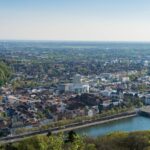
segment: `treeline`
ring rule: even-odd
[[[136,132],[127,133],[123,132],[117,132],[109,134],[108,135],[96,138],[89,137],[83,136],[82,137],[77,135],[72,132],[71,132],[67,135],[61,134],[57,135],[53,135],[49,134],[46,136],[37,136],[29,138],[26,139],[19,142],[14,143],[10,144],[1,145],[1,150],[150,150],[150,131],[138,131]]]
[[[1,86],[7,81],[10,76],[11,72],[9,67],[5,64],[2,62],[0,62],[0,86]]]

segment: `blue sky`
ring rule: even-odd
[[[150,41],[150,0],[0,0],[0,39],[7,39],[42,40],[68,40],[103,41]]]

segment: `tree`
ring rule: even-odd
[[[100,102],[98,106],[99,111],[99,115],[101,113],[103,109],[103,106]]]
[[[74,142],[76,138],[76,136],[77,136],[75,132],[71,130],[70,132],[69,130],[68,137],[68,141],[70,142]]]
[[[10,76],[10,70],[7,65],[1,62],[0,63],[0,86],[1,86],[7,81]]]

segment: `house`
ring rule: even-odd
[[[104,96],[109,97],[111,96],[112,90],[106,89],[102,91],[100,91],[100,94]]]

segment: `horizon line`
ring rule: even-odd
[[[20,41],[28,42],[32,41],[33,42],[89,42],[94,43],[92,42],[101,43],[150,43],[150,41],[135,40],[131,41],[123,40],[58,40],[44,39],[0,39],[0,42],[3,42],[7,41],[5,42],[9,41],[7,42],[16,41],[20,42],[18,41],[22,42]]]

